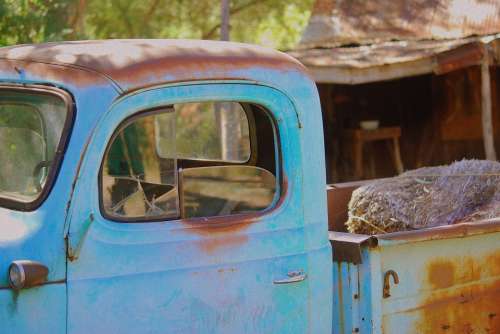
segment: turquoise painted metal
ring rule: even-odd
[[[500,307],[498,303],[500,296],[500,227],[498,219],[479,223],[453,225],[417,231],[392,233],[384,235],[370,236],[356,235],[339,232],[329,232],[335,254],[337,246],[359,253],[359,257],[344,258],[334,255],[333,278],[333,333],[346,333],[496,333],[500,327],[500,320],[496,318]]]
[[[215,333],[331,333],[331,250],[327,235],[326,198],[318,195],[324,193],[325,176],[323,150],[320,107],[315,85],[294,60],[276,52],[238,44],[182,41],[141,41],[110,42],[69,43],[0,49],[0,79],[7,85],[51,85],[66,91],[74,98],[76,117],[61,168],[51,193],[39,208],[31,212],[1,209],[0,242],[0,322],[3,332],[77,333],[102,332],[139,333]],[[248,221],[235,219],[225,228],[194,226],[180,220],[137,224],[107,221],[100,212],[98,197],[98,172],[106,145],[117,126],[126,118],[142,110],[172,103],[215,99],[251,102],[264,106],[271,112],[278,129],[285,188],[278,208]],[[8,287],[6,276],[9,263],[19,259],[37,260],[50,268],[47,284],[16,292]],[[296,269],[307,274],[306,280],[292,284],[272,284]],[[159,57],[155,52],[159,49],[173,51]],[[152,59],[164,64],[148,69]],[[197,59],[188,59],[201,49],[205,49]],[[132,54],[137,47],[147,55]]]

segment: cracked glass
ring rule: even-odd
[[[231,102],[199,102],[178,104],[147,112],[134,117],[118,129],[108,147],[101,171],[101,199],[104,212],[113,219],[139,221],[151,219],[170,219],[220,216],[261,211],[267,208],[276,200],[276,177],[272,172],[255,164],[258,159],[256,155],[251,160],[251,141],[247,114],[239,103]],[[272,137],[272,126],[269,126],[265,137]],[[274,155],[268,156],[273,163]]]

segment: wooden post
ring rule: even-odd
[[[482,120],[483,140],[486,159],[496,161],[497,159],[494,144],[494,138],[492,116],[492,108],[491,87],[489,67],[489,53],[486,45],[485,44],[483,59],[481,63],[481,94],[482,116]]]

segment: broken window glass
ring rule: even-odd
[[[104,204],[106,212],[112,216],[129,218],[146,217],[162,217],[166,218],[177,217],[179,213],[178,205],[175,145],[171,145],[175,137],[175,131],[164,131],[164,141],[161,145],[169,145],[173,146],[170,152],[170,158],[160,158],[155,149],[157,139],[155,135],[158,126],[154,119],[169,119],[171,111],[167,109],[155,115],[151,115],[138,118],[118,131],[108,149],[104,163],[103,185],[104,189]]]
[[[259,166],[250,165],[258,160],[256,156],[251,163],[251,141],[247,114],[239,103],[229,102],[204,102],[179,104],[148,112],[134,118],[121,127],[114,136],[107,150],[102,170],[102,198],[104,210],[110,217],[122,220],[164,219],[181,218],[209,217],[261,211],[267,208],[275,201],[276,187],[276,178],[273,173]],[[264,127],[268,133],[263,134],[264,138],[273,138],[272,126]],[[261,117],[269,122],[269,118]],[[274,159],[272,154],[269,159]]]

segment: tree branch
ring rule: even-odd
[[[79,0],[77,5],[75,9],[75,13],[73,17],[71,17],[69,24],[69,25],[72,30],[71,35],[74,37],[82,33],[83,27],[84,17],[87,5],[87,1],[85,0]]]
[[[134,37],[136,36],[133,25],[132,24],[129,17],[128,18],[128,14],[130,7],[131,3],[129,1],[126,6],[122,6],[122,4],[119,0],[116,6],[122,14],[123,20],[128,31],[130,37]]]
[[[254,0],[246,3],[237,7],[230,8],[229,12],[231,16],[248,8],[261,2],[263,1],[261,0]],[[219,21],[219,23],[215,25],[206,33],[202,34],[202,39],[213,39],[215,34],[220,27],[221,27],[221,23]]]
[[[154,13],[154,12],[158,6],[160,2],[160,0],[153,0],[152,4],[151,5],[146,13],[145,17],[144,18],[145,21],[144,22],[148,23]]]
[[[149,26],[150,28],[150,23],[151,19],[154,14],[156,9],[158,6],[160,2],[160,0],[153,0],[150,6],[146,12],[144,16],[143,23],[141,30],[143,35],[147,33]]]

